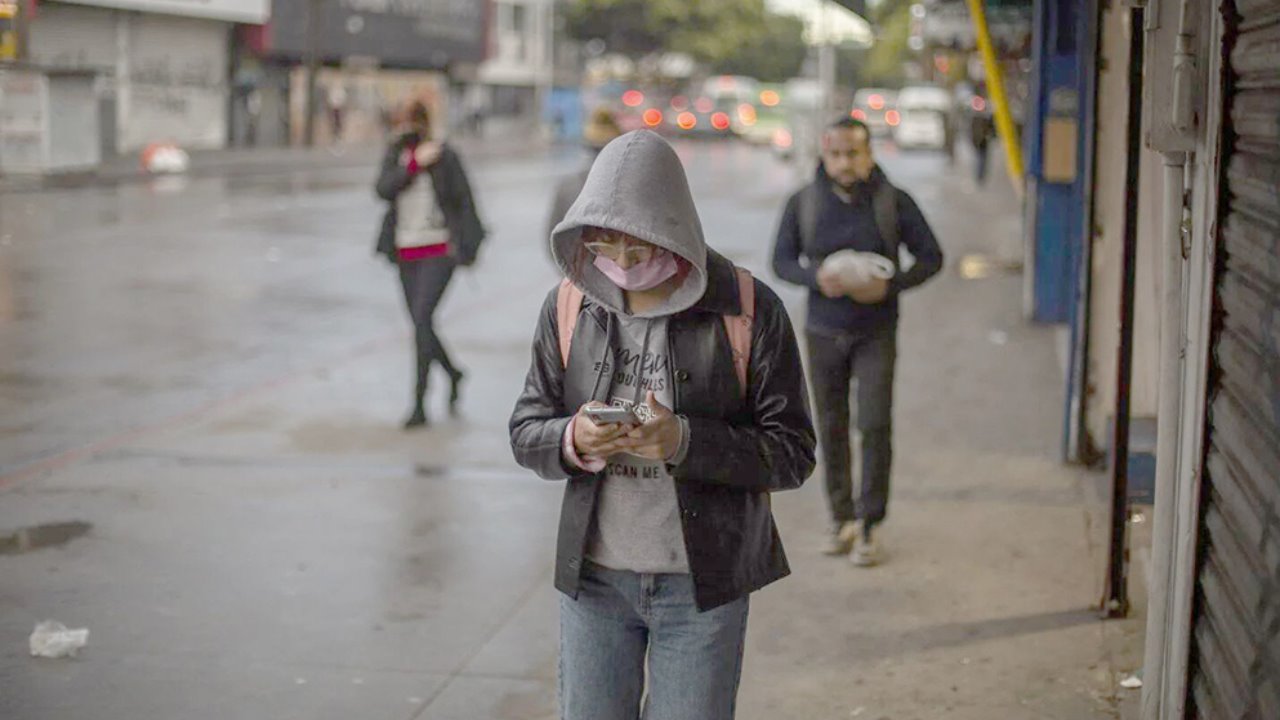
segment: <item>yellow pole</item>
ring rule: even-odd
[[[999,66],[991,40],[985,13],[984,0],[967,0],[975,31],[978,46],[982,56],[990,98],[994,106],[996,129],[1006,153],[1006,164],[1009,176],[1016,192],[1020,198],[1024,192],[1021,148],[1016,129],[1011,116]]]

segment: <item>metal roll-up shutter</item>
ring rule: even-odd
[[[1229,64],[1224,95],[1226,115],[1215,296],[1215,324],[1211,363],[1212,385],[1207,417],[1208,436],[1189,690],[1189,716],[1207,720],[1280,719],[1280,0],[1235,0],[1235,17],[1228,18]]]

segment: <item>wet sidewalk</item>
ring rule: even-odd
[[[890,559],[884,566],[863,571],[817,554],[824,504],[817,491],[776,498],[776,506],[790,550],[795,576],[756,606],[754,671],[758,686],[744,685],[743,703],[752,718],[782,717],[927,719],[1048,718],[1063,719],[1136,717],[1138,694],[1117,684],[1141,663],[1143,618],[1101,622],[1095,608],[1103,591],[1108,513],[1104,475],[1059,464],[1063,386],[1057,329],[1030,325],[1021,318],[1022,276],[1009,266],[1018,256],[1021,210],[997,161],[984,189],[967,178],[967,154],[955,171],[928,175],[913,168],[928,161],[908,155],[881,157],[891,177],[910,191],[925,210],[949,257],[944,275],[904,300],[896,390],[894,483],[889,518],[881,535]],[[1134,572],[1135,607],[1144,606],[1143,587]]]
[[[384,145],[377,143],[341,143],[310,148],[300,147],[243,147],[188,151],[189,168],[180,174],[151,173],[142,166],[140,152],[126,153],[107,159],[95,170],[41,176],[0,174],[0,193],[16,193],[91,187],[105,187],[133,183],[162,182],[175,178],[242,177],[372,167],[380,160]],[[549,143],[539,140],[530,140],[505,131],[505,125],[488,128],[483,136],[461,135],[450,140],[460,152],[473,159],[526,154],[546,150]]]
[[[527,366],[530,333],[542,299],[556,281],[539,238],[553,175],[573,168],[576,158],[500,154],[474,158],[470,169],[493,233],[477,271],[458,275],[438,318],[443,337],[470,373],[461,419],[441,414],[443,387],[432,389],[436,426],[418,434],[399,431],[411,376],[407,329],[393,271],[369,256],[378,205],[369,194],[370,167],[329,168],[320,183],[270,178],[198,178],[161,202],[141,186],[51,192],[7,197],[0,233],[0,510],[0,717],[39,720],[251,719],[546,720],[555,717],[556,613],[551,567],[561,488],[522,471],[511,461],[505,422]],[[1141,618],[1103,623],[1092,608],[1102,594],[1106,509],[1101,476],[1058,463],[1063,388],[1054,331],[1022,321],[1020,275],[960,271],[965,257],[1006,257],[1017,244],[1020,212],[998,171],[984,190],[936,156],[881,150],[882,165],[923,207],[949,256],[945,273],[903,302],[895,424],[897,464],[889,520],[882,531],[889,562],[868,571],[818,553],[827,524],[820,475],[773,502],[794,575],[754,595],[738,718],[1086,720],[1130,717],[1138,697],[1117,684],[1141,659]],[[777,213],[798,176],[764,152],[726,144],[680,145],[710,243],[776,286],[801,320],[801,293],[771,280],[767,260]],[[91,629],[88,648],[74,661],[28,658],[26,641],[35,623],[48,618]]]

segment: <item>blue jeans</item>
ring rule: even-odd
[[[741,670],[749,601],[746,597],[700,614],[696,608],[691,574],[644,574],[613,570],[585,561],[578,599],[561,596],[559,694],[562,720],[733,720]],[[645,667],[647,652],[649,683],[645,694]]]

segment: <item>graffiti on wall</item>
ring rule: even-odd
[[[26,172],[37,171],[43,167],[47,122],[44,106],[45,80],[39,73],[0,70],[0,171],[11,172]]]

